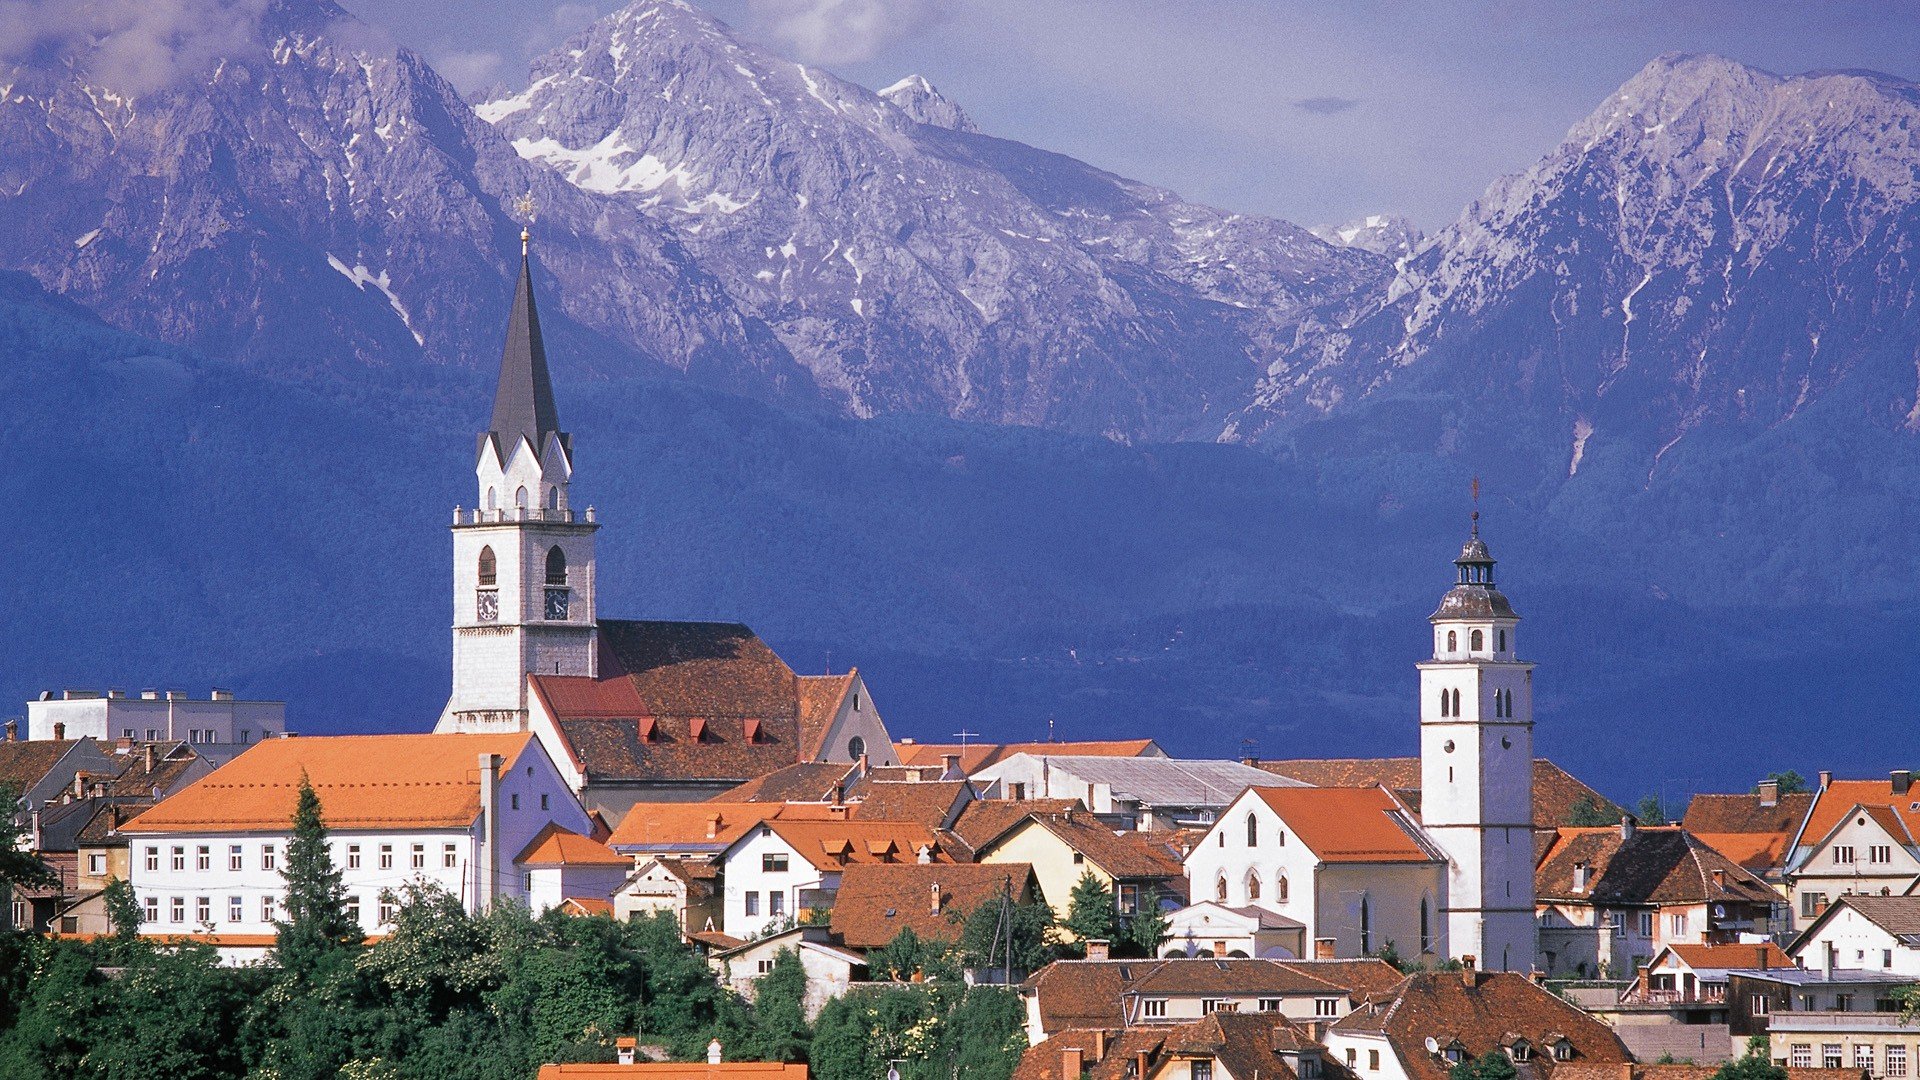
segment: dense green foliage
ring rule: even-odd
[[[1114,898],[1112,889],[1088,870],[1083,873],[1070,892],[1068,914],[1063,926],[1074,936],[1075,955],[1084,955],[1086,942],[1090,940],[1113,940],[1116,928]]]
[[[1127,921],[1121,935],[1119,953],[1148,957],[1156,956],[1169,935],[1170,919],[1161,906],[1161,897],[1157,888],[1150,887],[1141,897],[1138,908]]]
[[[1477,1059],[1463,1061],[1453,1066],[1449,1073],[1449,1080],[1516,1080],[1517,1070],[1514,1064],[1504,1051],[1495,1049]]]
[[[1599,806],[1590,795],[1582,795],[1569,809],[1564,825],[1571,827],[1602,827],[1616,824],[1618,819]]]
[[[1648,794],[1638,801],[1633,811],[1633,815],[1637,824],[1647,826],[1663,826],[1670,822],[1662,799],[1656,794]]]
[[[1010,890],[1003,887],[999,900],[980,904],[964,919],[959,938],[961,961],[969,968],[1005,971],[1010,964],[1016,978],[1039,969],[1053,958],[1053,914],[1049,905],[1038,899],[1022,902],[1013,899]]]
[[[1777,793],[1781,795],[1800,793],[1809,790],[1809,784],[1806,778],[1796,770],[1789,770],[1768,772],[1767,779],[1777,783]],[[1759,793],[1756,785],[1752,793]]]
[[[895,1066],[903,1080],[947,1080],[960,1075],[972,1080],[1008,1080],[1025,1047],[1024,1008],[1015,990],[992,986],[967,987],[957,979],[935,979],[914,985],[861,988],[826,1004],[816,1022],[810,1068],[815,1080],[874,1080]]]
[[[1787,1071],[1771,1061],[1768,1041],[1765,1036],[1754,1036],[1749,1039],[1746,1052],[1742,1057],[1727,1062],[1714,1073],[1710,1080],[1786,1080]]]
[[[287,885],[283,907],[284,921],[277,921],[276,961],[286,974],[303,982],[321,975],[338,958],[342,950],[362,938],[362,931],[346,913],[342,873],[332,863],[319,799],[303,773],[298,795],[291,837],[281,873]]]

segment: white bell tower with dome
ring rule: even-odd
[[[531,282],[528,231],[522,229],[522,258],[489,430],[478,436],[476,508],[453,511],[454,578],[452,691],[436,732],[521,731],[528,727],[528,674],[595,676],[597,672],[594,534],[598,528],[592,508],[577,516],[568,501],[573,459],[570,435],[560,431]]]
[[[1494,561],[1480,535],[1476,510],[1472,534],[1455,561],[1457,580],[1430,619],[1434,634],[1432,659],[1420,663],[1421,817],[1423,828],[1450,859],[1445,913],[1448,955],[1457,959],[1471,957],[1485,970],[1527,971],[1534,965],[1537,938],[1533,868],[1532,664],[1516,658],[1518,616],[1494,582]]]

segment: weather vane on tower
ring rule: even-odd
[[[528,254],[530,239],[530,227],[537,219],[537,203],[532,193],[529,191],[514,200],[513,207],[523,226],[521,236],[523,258]]]
[[[1471,515],[1472,527],[1472,536],[1478,538],[1478,524],[1480,516],[1478,508],[1480,496],[1480,481],[1476,475],[1471,482],[1471,492],[1473,507]]]

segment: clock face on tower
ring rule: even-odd
[[[479,622],[492,622],[497,621],[499,613],[498,593],[494,590],[477,590],[476,595],[476,617]]]
[[[545,594],[545,619],[549,621],[564,621],[568,619],[569,595],[569,590],[564,588],[557,589],[549,588]]]

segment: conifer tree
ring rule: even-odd
[[[1090,871],[1086,869],[1071,891],[1065,926],[1075,937],[1083,951],[1088,940],[1099,939],[1111,941],[1114,937],[1115,919],[1113,891]]]
[[[283,971],[297,978],[307,977],[324,959],[362,939],[362,932],[345,913],[342,873],[332,862],[319,798],[303,772],[294,816],[292,836],[281,873],[287,884],[283,921],[277,921],[276,957]]]
[[[1126,944],[1140,956],[1155,957],[1169,935],[1169,919],[1161,907],[1160,894],[1157,888],[1151,887],[1141,896],[1138,908],[1126,926],[1124,935]]]

